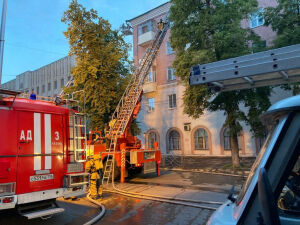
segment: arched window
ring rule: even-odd
[[[228,127],[224,129],[223,134],[223,138],[224,144],[223,142],[224,150],[231,150],[231,144],[230,137],[231,137],[229,128]],[[241,134],[239,134],[238,139],[238,146],[239,150],[241,150],[242,138]]]
[[[194,149],[197,150],[207,150],[209,149],[208,140],[208,134],[206,130],[202,128],[200,128],[196,130],[194,134]]]
[[[154,149],[154,142],[158,142],[158,134],[156,132],[152,131],[151,130],[148,134],[148,148],[150,149]]]
[[[181,138],[179,132],[175,130],[174,130],[170,131],[170,132],[168,136],[168,149],[171,150],[180,150],[181,148],[181,140],[180,140]]]

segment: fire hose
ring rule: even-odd
[[[129,197],[144,199],[155,201],[163,202],[167,203],[176,204],[194,207],[206,209],[211,210],[216,210],[217,208],[207,206],[199,205],[199,203],[202,204],[209,204],[222,205],[223,203],[221,202],[207,201],[193,200],[187,199],[162,196],[156,195],[144,194],[126,191],[122,190],[115,186],[114,177],[114,169],[115,169],[114,165],[115,161],[113,159],[112,174],[112,186],[114,190],[114,191],[106,189],[104,190],[107,192],[120,194]]]
[[[106,211],[104,206],[100,203],[98,201],[94,200],[90,197],[90,191],[87,195],[87,199],[91,202],[97,205],[101,208],[101,212],[95,217],[91,220],[85,223],[84,225],[91,225],[98,221],[99,220],[104,216],[105,212]]]

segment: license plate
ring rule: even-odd
[[[46,180],[50,180],[54,178],[54,175],[52,174],[48,174],[44,175],[38,175],[30,176],[30,182],[34,182]]]

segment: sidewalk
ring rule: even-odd
[[[169,170],[180,171],[191,172],[208,173],[224,175],[235,176],[247,177],[249,173],[250,169],[252,165],[255,160],[255,157],[241,157],[240,160],[242,167],[234,171],[231,167],[231,157],[223,156],[225,157],[220,157],[198,156],[182,156],[166,155],[162,155],[162,161],[161,166],[162,170]]]

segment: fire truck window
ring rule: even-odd
[[[282,190],[278,200],[278,205],[281,214],[291,214],[295,215],[300,216],[300,158],[298,155],[298,159],[291,172],[288,177],[284,187]]]

